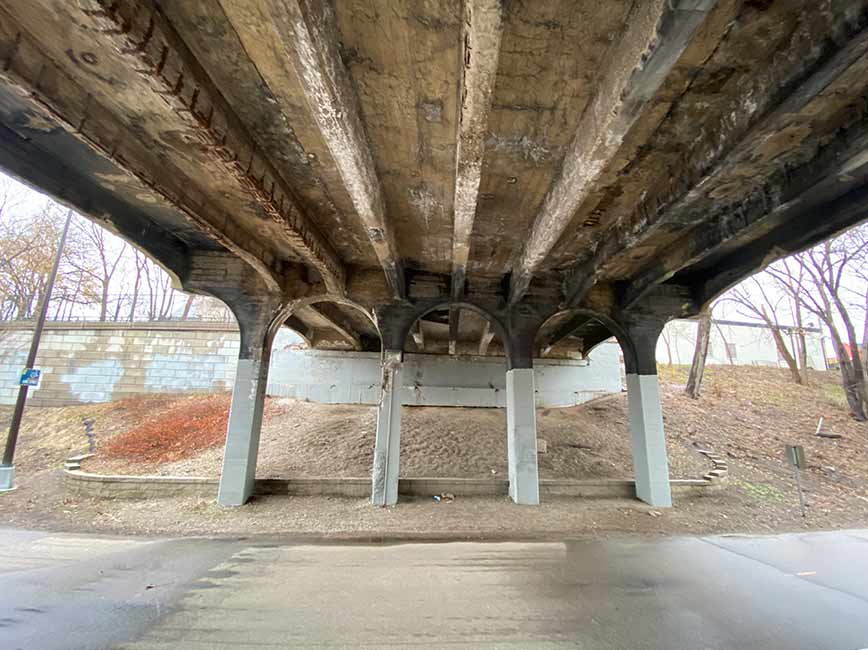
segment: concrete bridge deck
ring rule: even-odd
[[[515,455],[515,483],[533,483],[533,358],[586,352],[614,333],[622,345],[635,409],[637,480],[648,485],[642,498],[665,505],[665,450],[660,446],[653,345],[665,320],[692,315],[727,288],[775,258],[809,246],[863,219],[868,188],[868,3],[860,0],[618,0],[603,2],[288,0],[8,0],[0,5],[0,167],[110,227],[157,259],[185,290],[216,296],[232,307],[241,325],[242,342],[227,460],[242,480],[230,502],[243,501],[251,483],[267,353],[275,328],[287,324],[324,349],[383,350],[386,361],[375,488],[396,482],[399,406],[391,413],[389,395],[404,352],[504,354],[510,371],[510,448]]]

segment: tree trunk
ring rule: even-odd
[[[797,329],[795,339],[795,345],[798,355],[798,362],[801,378],[802,376],[802,384],[807,384],[807,369],[808,365],[807,356],[807,344],[803,320],[802,310],[798,301],[795,301],[795,306],[794,310]]]
[[[865,421],[867,418],[855,381],[852,361],[846,350],[840,337],[834,329],[830,328],[832,331],[832,336],[839,362],[839,365],[842,377],[842,384],[851,414],[857,421]]]
[[[868,289],[866,289],[865,298],[865,314],[863,326],[862,357],[866,374],[868,374]]]
[[[189,315],[194,299],[194,295],[191,294],[187,296],[187,300],[184,307],[182,315],[181,320],[188,320]]]
[[[133,322],[135,318],[135,313],[138,301],[141,277],[141,266],[139,265],[138,254],[136,254],[136,272],[129,316],[129,321]]]
[[[700,394],[702,380],[707,357],[711,327],[711,309],[701,312],[697,328],[697,335],[695,348],[692,362],[685,390],[687,395],[694,399],[698,398]]]
[[[793,380],[796,384],[802,384],[803,380],[795,359],[787,347],[780,330],[768,315],[763,306],[761,313],[764,320],[771,333],[777,349],[780,355],[785,361],[791,373]]]
[[[108,283],[104,282],[102,287],[100,307],[100,314],[99,319],[101,322],[106,321],[107,317],[108,299]]]
[[[857,412],[857,419],[865,419],[868,414],[868,386],[866,386],[866,375],[860,352],[859,344],[852,321],[841,298],[837,294],[833,294],[833,298],[844,325],[847,333],[851,356],[850,365],[852,380],[852,388],[860,403],[860,407]]]
[[[726,338],[722,329],[719,324],[714,324],[723,343],[724,347],[724,351],[728,361],[730,365],[735,365],[735,360],[731,353],[729,344]]]

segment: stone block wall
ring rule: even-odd
[[[36,365],[44,371],[41,388],[30,391],[29,403],[39,406],[56,406],[87,402],[105,402],[145,393],[186,392],[216,392],[230,390],[233,381],[238,352],[239,338],[236,326],[211,323],[48,323],[43,334]],[[25,362],[33,331],[31,323],[6,323],[0,331],[0,404],[14,404],[18,391],[17,381]]]

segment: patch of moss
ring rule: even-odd
[[[780,490],[772,485],[763,483],[753,483],[742,480],[737,480],[736,485],[749,496],[759,501],[782,502],[786,500],[786,495]]]

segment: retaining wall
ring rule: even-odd
[[[376,353],[305,350],[299,351],[277,348],[273,354],[269,373],[268,394],[324,403],[378,404],[380,397],[380,354]],[[401,400],[403,405],[506,407],[505,360],[501,358],[472,356],[456,357],[431,355],[405,354]],[[555,407],[579,404],[592,398],[621,391],[620,350],[616,343],[599,345],[587,360],[538,359],[534,361],[536,400],[538,407]]]
[[[231,389],[238,353],[239,338],[236,326],[211,323],[88,323],[47,323],[40,346],[36,365],[44,371],[41,388],[30,391],[28,402],[40,406],[56,406],[87,402],[106,402],[144,393],[183,392],[219,392]],[[25,362],[33,332],[31,323],[4,323],[0,335],[0,404],[14,404],[18,391],[17,382]]]
[[[230,390],[235,374],[239,340],[236,326],[196,322],[172,323],[47,323],[36,364],[44,371],[41,388],[30,391],[29,401],[36,406],[57,406],[88,402],[104,402],[147,393],[221,392]],[[325,403],[377,404],[380,397],[380,353],[338,352],[293,349],[298,338],[290,330],[282,330],[275,342],[268,382],[268,394]],[[505,407],[505,361],[498,357],[456,357],[408,354],[405,358],[403,405]],[[553,407],[577,404],[594,397],[622,390],[618,345],[606,343],[596,348],[588,360],[536,360],[535,375],[538,407]],[[6,323],[0,331],[0,404],[13,404],[18,392],[17,384],[32,336],[32,323]]]
[[[146,476],[142,477],[89,474],[78,469],[66,469],[64,473],[65,487],[70,493],[87,498],[138,499],[185,496],[193,497],[216,498],[218,480],[192,477]],[[371,478],[294,478],[290,479],[256,479],[254,490],[255,495],[338,496],[360,498],[370,498]],[[507,496],[508,484],[506,480],[446,478],[400,478],[399,483],[399,494],[403,496],[428,497],[447,493],[459,497],[482,496]],[[540,497],[635,498],[635,482],[631,480],[591,480],[541,479],[540,484]],[[708,479],[681,479],[669,481],[674,495],[682,496],[701,495],[721,485],[720,481]]]

